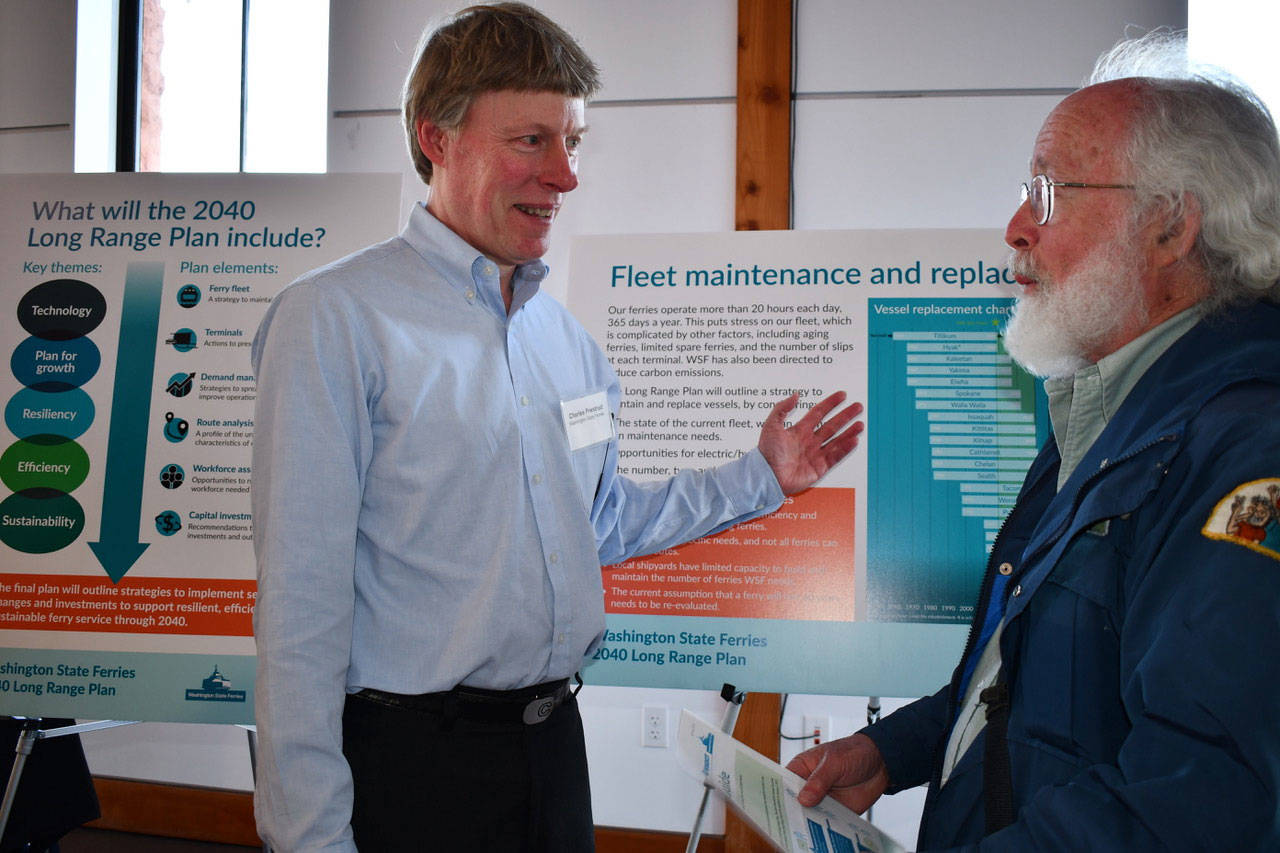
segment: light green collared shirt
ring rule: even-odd
[[[1202,311],[1199,306],[1193,306],[1175,315],[1092,365],[1082,368],[1072,376],[1046,380],[1044,386],[1048,399],[1050,418],[1061,457],[1058,485],[1061,489],[1135,385],[1155,361],[1177,340],[1201,319]]]

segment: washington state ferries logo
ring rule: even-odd
[[[1201,531],[1206,537],[1236,543],[1280,561],[1280,477],[1253,481],[1240,485],[1218,503]]]
[[[231,681],[222,674],[215,665],[211,674],[202,680],[202,685],[200,689],[187,689],[184,696],[187,701],[246,702],[246,690],[233,690]]]

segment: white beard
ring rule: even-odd
[[[1044,378],[1066,377],[1092,362],[1091,355],[1123,328],[1134,323],[1145,325],[1147,312],[1138,281],[1139,259],[1127,246],[1127,238],[1123,237],[1100,247],[1085,259],[1075,271],[1063,280],[1053,280],[1038,270],[1027,254],[1014,252],[1009,265],[1014,272],[1037,281],[1037,293],[1018,298],[1005,331],[1004,344],[1009,354],[1031,374]]]

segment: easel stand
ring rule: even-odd
[[[23,724],[15,750],[14,761],[0,806],[0,838],[6,830],[27,758],[31,755],[37,741],[48,738],[77,734],[135,724],[140,721],[96,721],[48,729],[41,729],[42,718],[13,716],[8,718]],[[256,756],[257,748],[256,727],[251,725],[239,725],[247,732],[252,775],[256,785]],[[264,843],[263,853],[271,853],[271,848]]]
[[[719,727],[723,732],[732,735],[740,709],[746,697],[746,692],[736,690],[733,685],[726,683],[722,688],[720,696],[726,701],[727,705]],[[704,787],[701,801],[686,848],[686,853],[695,853],[700,841],[702,823],[712,791],[710,787]]]
[[[869,696],[868,700],[866,716],[866,721],[868,725],[873,725],[879,721],[881,714],[881,708],[880,697],[876,696]],[[869,806],[865,813],[865,819],[869,822],[873,822],[873,806]]]
[[[17,721],[21,721],[23,725],[16,745],[14,761],[0,806],[0,837],[2,837],[7,826],[27,757],[31,754],[37,741],[43,739],[76,734],[133,724],[137,721],[98,721],[50,729],[41,729],[42,718],[12,717]]]
[[[243,724],[238,726],[246,732],[248,740],[248,747],[250,760],[252,779],[256,790],[257,781],[256,772],[258,743],[257,742],[257,729],[256,725]],[[263,853],[272,853],[272,847],[264,840],[262,848]]]

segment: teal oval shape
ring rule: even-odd
[[[5,407],[5,423],[11,433],[20,439],[27,439],[39,435],[52,435],[71,440],[78,438],[92,425],[96,411],[92,397],[82,389],[78,388],[56,393],[48,393],[25,388],[16,393]]]
[[[11,371],[18,381],[29,388],[41,391],[56,392],[80,387],[93,378],[102,363],[99,349],[91,339],[83,337],[57,341],[52,341],[30,336],[18,345],[11,356]]]

